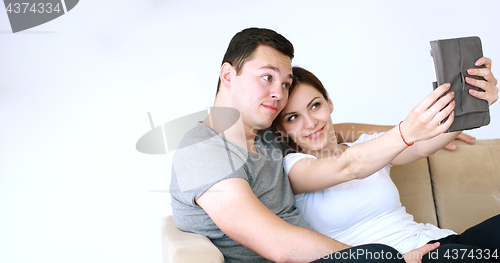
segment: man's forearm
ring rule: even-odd
[[[276,262],[307,262],[305,258],[294,257],[293,253],[312,252],[321,253],[325,251],[339,251],[349,246],[309,229],[293,225],[285,221],[270,210],[256,197],[247,180],[240,178],[229,178],[216,183],[200,196],[196,201],[205,211],[219,228],[229,237],[240,244],[252,250],[263,257]]]
[[[283,252],[281,260],[278,262],[308,262],[319,259],[332,253],[349,248],[349,246],[309,229],[294,226],[293,231],[289,231],[283,237],[287,241],[283,241],[283,243],[288,243],[288,247]],[[311,256],[315,257],[311,260]]]

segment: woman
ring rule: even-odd
[[[400,203],[398,190],[389,176],[390,166],[405,164],[430,155],[455,139],[459,132],[445,133],[453,120],[453,110],[454,104],[452,92],[442,97],[450,85],[442,85],[435,90],[410,113],[406,119],[397,126],[385,133],[368,135],[363,133],[355,143],[338,144],[330,115],[333,110],[333,104],[321,82],[310,71],[294,66],[293,73],[295,78],[294,83],[290,89],[288,103],[273,124],[273,128],[282,134],[293,151],[284,158],[284,166],[295,194],[296,205],[314,230],[347,244],[354,245],[369,243],[382,243],[393,247],[399,251],[405,253],[429,243],[440,242],[442,247],[447,244],[473,245],[482,249],[500,249],[500,216],[494,217],[466,231],[461,236],[448,229],[440,229],[433,225],[416,223]],[[478,62],[487,66],[488,70],[475,71],[473,75],[483,75],[487,81],[479,83],[469,79],[467,81],[486,90],[484,99],[491,104],[497,100],[498,94],[497,82],[491,73],[491,60],[482,57]],[[327,171],[316,169],[314,163],[326,159],[339,164],[331,170]],[[445,123],[439,124],[448,117]]]

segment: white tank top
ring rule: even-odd
[[[431,240],[439,239],[456,233],[450,230],[438,228],[431,224],[424,224],[415,222],[412,215],[408,214],[400,202],[399,192],[390,177],[390,164],[365,179],[353,180],[319,191],[295,195],[296,206],[314,230],[343,243],[353,246],[371,243],[381,243],[391,246],[400,252],[405,253],[422,246]],[[317,158],[311,155],[299,153],[291,153],[284,158],[284,167],[287,174],[296,162],[305,158]],[[355,143],[347,143],[348,147],[382,135],[380,133],[371,135],[362,134]]]

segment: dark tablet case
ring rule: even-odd
[[[454,91],[456,106],[454,110],[455,114],[455,118],[453,123],[447,131],[448,132],[472,129],[487,125],[489,124],[490,120],[489,106],[487,101],[476,98],[469,94],[469,89],[474,89],[479,91],[483,91],[482,89],[472,86],[465,82],[465,77],[484,80],[484,78],[476,76],[472,76],[467,73],[467,69],[472,68],[481,68],[475,66],[475,62],[483,56],[480,37],[466,37],[464,38],[448,39],[431,41],[431,54],[434,61],[437,83],[434,81],[434,89],[445,83],[450,83],[451,87],[449,91]]]

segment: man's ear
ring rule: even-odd
[[[330,115],[333,111],[334,107],[332,102],[330,98],[329,97],[327,102],[330,108]]]
[[[231,80],[232,80],[233,72],[235,72],[234,68],[230,63],[226,62],[221,66],[220,72],[220,76],[221,84],[223,87],[231,89],[232,85]]]

